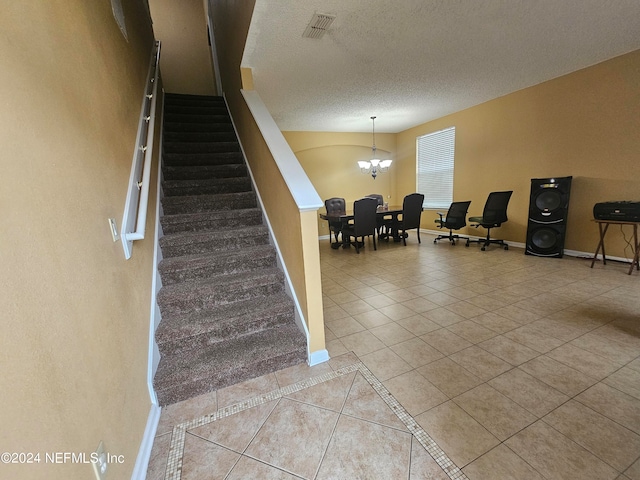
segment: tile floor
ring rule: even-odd
[[[420,246],[412,234],[407,245],[382,243],[375,253],[369,243],[359,256],[352,250],[331,250],[327,241],[320,241],[327,345],[332,360],[314,367],[298,366],[163,408],[147,479],[455,479],[526,479],[640,480],[640,273],[627,274],[628,266],[612,262],[589,269],[590,261],[575,258],[549,259],[525,256],[521,249],[491,247],[482,253],[477,246],[434,244],[426,233]]]

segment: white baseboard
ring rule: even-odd
[[[145,480],[152,449],[160,418],[161,408],[156,404],[152,403],[150,409],[146,426],[132,475],[130,480]]]
[[[583,258],[593,258],[593,253],[581,251],[565,249],[563,253],[568,256]],[[615,261],[630,264],[632,260],[628,258],[607,255],[607,260]],[[512,247],[526,249],[526,244],[521,242],[505,241],[505,243]],[[443,231],[427,229],[422,229],[421,227],[420,232],[436,236],[443,234]],[[468,237],[473,240],[484,238],[486,237],[464,234],[460,234],[464,237]],[[318,236],[318,240],[325,240],[330,239],[330,235]],[[602,261],[602,255],[598,255],[597,260]]]

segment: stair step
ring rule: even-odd
[[[260,297],[267,297],[284,291],[284,275],[277,267],[273,267],[234,274],[223,275],[193,282],[186,282],[163,286],[157,296],[157,302],[160,308],[162,316],[166,315],[186,313],[192,311],[199,311],[209,309],[217,306]]]
[[[162,182],[163,192],[165,196],[197,195],[208,194],[236,193],[250,191],[252,187],[250,178],[246,176],[241,177],[227,178],[217,178],[197,180],[172,180]]]
[[[207,124],[230,123],[230,117],[226,114],[195,114],[165,113],[164,118],[166,122],[171,123],[198,124]]]
[[[215,96],[191,94],[173,93],[165,93],[165,104],[174,105],[186,105],[190,104],[195,105],[200,105],[219,104],[226,105],[223,96]]]
[[[252,299],[199,312],[181,315],[167,316],[163,318],[155,333],[156,341],[162,356],[183,353],[194,348],[200,348],[230,339],[234,339],[252,332],[256,332],[294,322],[294,303],[284,292],[270,297],[268,304],[262,299]]]
[[[159,263],[158,270],[162,280],[163,286],[167,286],[185,282],[206,281],[219,277],[227,275],[253,271],[266,268],[276,267],[276,256],[274,248],[269,244],[211,253],[203,253],[165,258]]]
[[[205,348],[190,350],[188,354],[166,355],[161,360],[154,381],[155,389],[161,406],[176,402],[270,373],[276,370],[303,363],[306,358],[306,346],[305,337],[294,324],[273,329],[269,329],[212,345]]]
[[[217,131],[222,132],[233,130],[233,126],[230,120],[224,121],[217,123],[201,123],[201,124],[190,122],[191,123],[172,122],[165,117],[163,127],[163,132],[169,132],[173,133],[184,132],[213,132]]]
[[[229,152],[240,152],[239,142],[202,142],[198,143],[184,142],[164,142],[164,152],[169,153],[206,153]]]
[[[164,236],[185,232],[199,232],[205,230],[214,230],[229,229],[255,225],[262,225],[262,213],[260,209],[256,208],[248,208],[244,209],[224,210],[196,213],[187,213],[170,215],[166,214],[160,219]]]
[[[164,108],[164,114],[201,114],[228,115],[228,111],[224,102],[213,102],[205,105],[199,104],[193,104],[186,102],[188,103],[165,103]]]
[[[241,152],[215,152],[213,153],[165,153],[163,156],[163,162],[165,166],[196,166],[219,165],[240,164],[244,165],[244,159]]]
[[[220,228],[194,232],[181,232],[162,236],[159,241],[162,251],[163,259],[179,256],[218,252],[228,250],[233,250],[256,246],[269,244],[269,233],[266,226],[259,224],[238,228]]]
[[[154,380],[155,391],[162,406],[305,362],[307,355],[306,338],[296,323],[295,304],[286,293],[284,274],[277,264],[277,253],[270,240],[245,161],[224,98],[166,93],[165,97],[163,127],[162,236],[159,240],[163,258],[158,267],[162,287],[155,298],[162,318],[155,333],[161,358]]]
[[[162,200],[164,214],[169,215],[173,215],[183,213],[195,213],[219,210],[230,210],[252,208],[257,207],[257,200],[254,192],[242,192],[240,193],[234,193],[211,195],[180,196],[166,197]]]
[[[236,142],[237,138],[234,131],[231,129],[227,131],[190,132],[186,131],[171,132],[165,131],[164,136],[164,142],[188,143],[201,142]]]
[[[164,180],[179,180],[202,179],[215,179],[235,177],[242,177],[247,176],[248,172],[245,164],[226,164],[222,165],[186,166],[164,166],[163,173]]]

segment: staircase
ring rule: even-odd
[[[163,285],[156,298],[163,318],[156,331],[156,339],[161,356],[154,384],[160,405],[164,406],[303,362],[307,359],[306,340],[295,321],[293,300],[285,293],[283,272],[277,267],[275,248],[270,244],[268,229],[262,222],[262,216],[224,100],[220,97],[166,94],[164,108],[162,230],[160,242],[163,259],[158,266]]]

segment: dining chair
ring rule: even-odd
[[[376,241],[377,215],[377,201],[372,198],[365,197],[354,202],[354,215],[353,222],[342,226],[342,232],[343,240],[345,247],[353,243],[359,255],[360,244],[357,237],[362,237],[362,243],[364,246],[364,237],[369,236],[373,236],[373,242],[374,250],[377,250]],[[354,242],[349,242],[351,237],[354,237]]]
[[[394,227],[398,232],[402,232],[400,235],[405,246],[407,236],[406,231],[412,229],[417,229],[417,234],[418,242],[421,243],[420,234],[420,220],[423,207],[424,195],[419,193],[414,193],[404,196],[402,214],[402,218]]]
[[[377,225],[376,229],[377,231],[378,239],[383,238],[388,241],[390,234],[393,222],[393,218],[389,216],[378,215],[377,220]],[[382,194],[370,194],[365,197],[371,198],[375,198],[378,203],[378,208],[382,208],[384,205],[384,198]]]
[[[441,239],[448,239],[452,245],[455,245],[455,239],[466,239],[469,237],[461,237],[460,235],[452,233],[454,230],[458,230],[465,226],[466,226],[466,217],[471,201],[464,201],[462,202],[452,202],[446,214],[442,212],[437,212],[440,218],[434,221],[438,224],[438,228],[445,228],[449,229],[449,234],[441,234],[433,240],[435,244]]]
[[[327,215],[342,215],[346,214],[346,204],[344,198],[334,197],[329,199],[325,200],[325,207]],[[330,238],[332,231],[335,236],[336,242],[334,245],[339,245],[338,235],[341,233],[342,226],[342,222],[338,219],[329,219],[328,222],[330,234]]]

